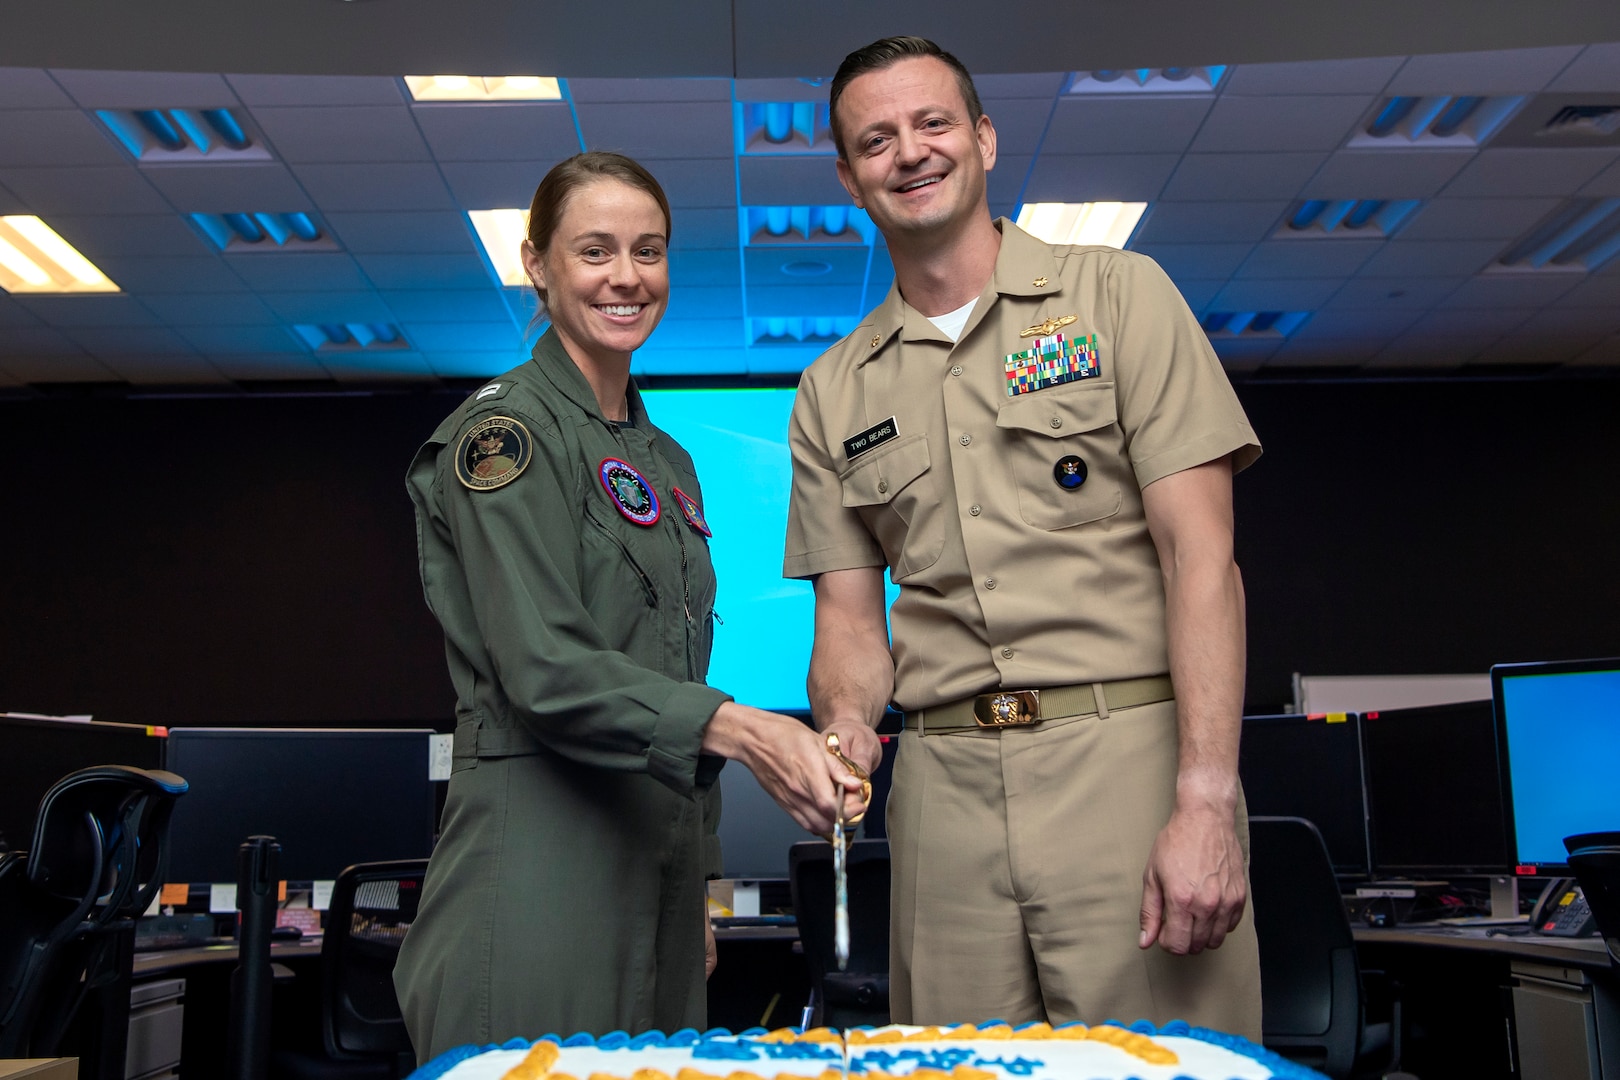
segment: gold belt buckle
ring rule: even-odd
[[[1019,726],[1032,726],[1040,721],[1039,690],[1020,691],[1004,691],[976,696],[974,703],[974,720],[980,727],[997,728]]]

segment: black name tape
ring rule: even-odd
[[[898,436],[898,429],[895,417],[891,417],[845,440],[843,444],[847,459],[852,459]]]

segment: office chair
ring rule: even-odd
[[[1604,939],[1612,964],[1620,966],[1620,832],[1580,834],[1565,839],[1569,865],[1578,881],[1599,932]]]
[[[271,1071],[279,1080],[397,1080],[415,1069],[415,1056],[401,1014],[393,984],[393,970],[404,936],[417,914],[427,859],[356,864],[347,868],[336,880],[326,918],[321,955],[323,1056],[286,1050],[276,1052]]]
[[[850,844],[846,860],[850,925],[850,953],[847,971],[838,971],[835,957],[834,930],[835,897],[831,845],[813,840],[793,844],[789,852],[790,880],[794,909],[811,982],[811,1025],[845,1028],[865,1024],[877,1026],[889,1023],[889,974],[890,872],[887,840],[858,840]]]
[[[1361,976],[1347,914],[1324,842],[1314,824],[1299,817],[1259,817],[1250,818],[1250,887],[1261,968],[1263,1041],[1267,1048],[1340,1079],[1354,1075],[1358,1062],[1380,1053],[1391,1038],[1392,1024],[1365,1024]],[[1397,1044],[1393,1069],[1399,1069]]]
[[[125,1062],[135,919],[148,908],[165,879],[167,827],[175,800],[187,791],[186,781],[172,773],[112,765],[79,770],[58,781],[42,798],[29,848],[0,856],[0,1058],[50,1057],[72,1052],[81,1058],[80,1075],[88,1080],[122,1080]]]

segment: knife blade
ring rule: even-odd
[[[849,839],[849,830],[865,816],[865,809],[846,822],[844,815],[843,793],[840,789],[832,836],[835,897],[834,924],[834,950],[838,971],[847,970],[850,948],[848,897],[847,850]],[[863,802],[869,807],[871,796],[871,782],[865,770],[843,754],[837,733],[828,732],[825,740],[828,751],[862,781]],[[847,1077],[847,1046],[845,1073]]]

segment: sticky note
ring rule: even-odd
[[[311,901],[310,906],[316,910],[325,910],[329,909],[335,882],[331,880],[315,881],[312,884]]]
[[[431,734],[429,738],[429,761],[428,780],[433,781],[446,781],[450,778],[452,767],[452,757],[454,736],[449,734]]]
[[[220,883],[215,883],[210,885],[209,909],[211,913],[230,913],[237,911],[237,885],[233,883],[226,884]]]
[[[160,903],[164,905],[185,905],[189,900],[189,883],[167,883],[162,886],[159,895]]]

